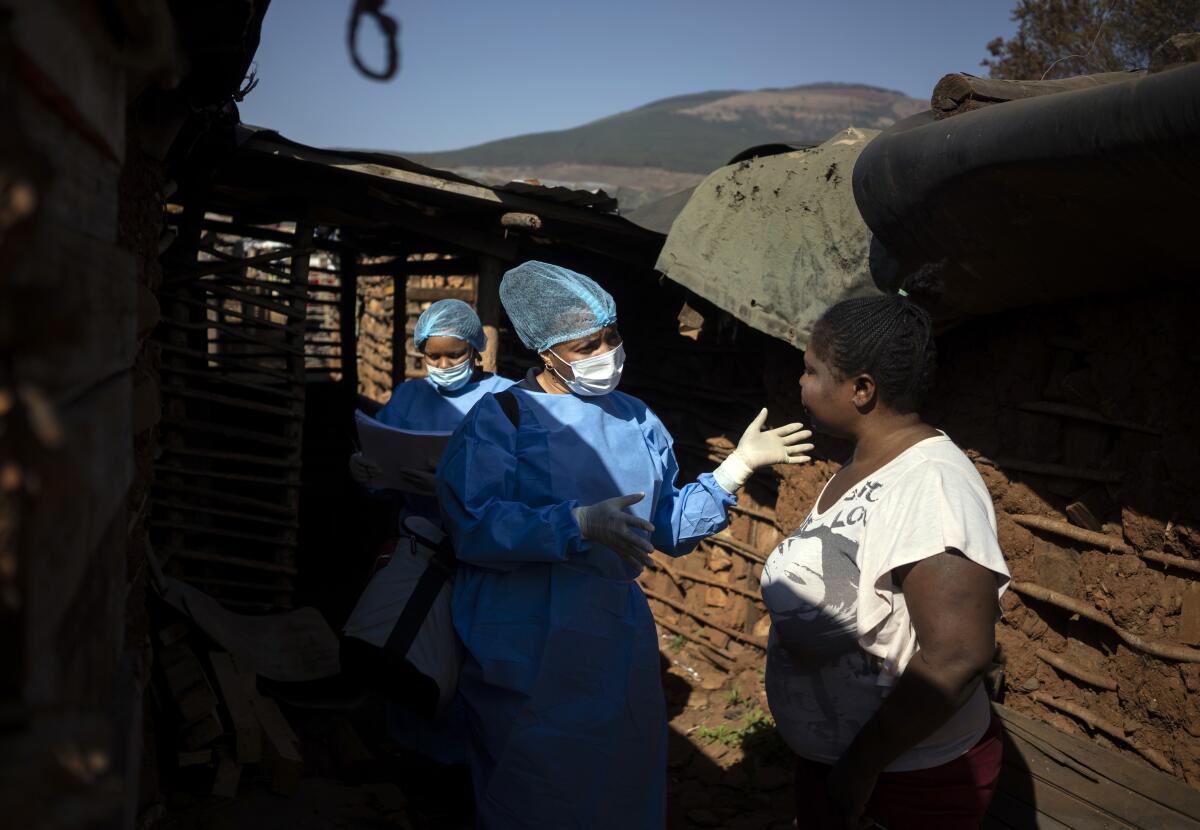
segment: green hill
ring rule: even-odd
[[[879,128],[926,108],[928,104],[885,89],[859,85],[824,83],[780,89],[749,91],[712,91],[668,98],[570,129],[523,135],[453,151],[406,155],[429,166],[451,169],[489,180],[536,178],[548,183],[602,187],[616,194],[626,209],[690,185],[747,147],[767,143],[817,143],[847,126]]]

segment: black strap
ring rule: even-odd
[[[507,389],[494,395],[501,409],[514,428],[519,428],[520,422],[520,414],[519,405],[512,391]]]
[[[453,547],[448,536],[437,547],[434,555],[423,573],[396,622],[383,649],[397,659],[404,660],[441,589],[456,569]]]

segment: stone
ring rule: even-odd
[[[771,619],[769,615],[765,615],[756,622],[751,633],[756,637],[767,637],[769,633],[771,625]]]
[[[713,628],[706,628],[701,631],[701,636],[720,649],[724,649],[731,644],[731,638],[726,634]]]
[[[1030,677],[1021,684],[1021,689],[1028,692],[1037,691],[1040,687],[1040,681],[1035,677]]]
[[[1034,567],[1038,584],[1068,596],[1079,598],[1083,596],[1083,586],[1076,554],[1045,539],[1038,539],[1034,548]]]
[[[1200,584],[1192,584],[1182,593],[1179,623],[1176,632],[1176,637],[1180,642],[1191,645],[1200,645]]]
[[[717,573],[724,571],[729,570],[733,567],[733,557],[728,552],[720,548],[714,547],[709,549],[707,564],[710,571]]]
[[[704,596],[706,605],[712,607],[725,608],[728,604],[728,596],[725,591],[715,586],[707,586]]]
[[[701,688],[707,691],[714,691],[722,689],[725,686],[726,678],[723,674],[714,673],[705,676],[701,682]]]

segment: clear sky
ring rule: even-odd
[[[979,66],[989,39],[1014,33],[1010,12],[1017,0],[593,0],[388,0],[384,9],[401,22],[402,71],[386,84],[367,80],[352,67],[346,47],[346,25],[352,0],[272,0],[256,60],[260,84],[241,105],[243,122],[274,128],[294,140],[325,147],[350,147],[412,152],[454,149],[516,134],[567,128],[672,95],[718,89],[755,89],[827,81],[867,83],[927,99],[939,77],[954,70],[985,74]],[[359,33],[365,60],[382,67],[380,36],[368,20]]]

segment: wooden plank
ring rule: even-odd
[[[263,356],[282,353],[303,357],[303,351],[279,341],[285,338],[277,340],[267,337],[260,337],[243,330],[241,327],[228,325],[215,321],[207,320],[191,323],[187,323],[169,318],[165,318],[161,323],[165,326],[187,332],[206,333],[212,331],[220,332],[235,341],[257,344],[266,347],[266,351],[259,353]],[[280,328],[280,332],[286,335],[286,329]]]
[[[498,213],[513,211],[531,212],[547,219],[557,219],[574,226],[609,232],[615,236],[638,242],[661,237],[610,214],[514,193],[493,190],[483,185],[449,180],[421,173],[364,162],[330,152],[289,147],[285,151],[269,139],[253,138],[243,145],[246,150],[272,157],[286,157],[382,179],[399,186],[414,190],[426,199],[437,193],[452,198],[447,201],[452,204],[455,198],[493,206]],[[372,195],[382,197],[388,195],[372,191]]]
[[[1012,724],[1009,734],[1031,772],[1093,804],[1100,809],[1140,827],[1151,828],[1195,828],[1200,819],[1200,792],[1153,768],[1133,761],[1084,739],[1063,733],[1045,724],[996,704],[995,711],[1007,725]],[[1024,731],[1044,741],[1077,763],[1097,773],[1097,780],[1092,780],[1069,767],[1057,762],[1023,736]]]
[[[256,713],[254,699],[256,693],[249,685],[246,678],[236,670],[231,656],[225,652],[210,652],[210,660],[220,693],[234,730],[235,740],[235,759],[240,764],[260,762],[262,755],[262,729]]]
[[[208,297],[196,300],[176,297],[171,301],[204,310],[206,313],[201,319],[206,321],[223,323],[251,331],[262,330],[262,334],[270,335],[275,332],[304,327],[304,316],[290,311],[283,316],[288,317],[292,322],[272,319],[270,315],[281,313],[272,311],[266,316],[260,316],[253,313],[248,313],[243,309],[230,308],[228,303],[235,302],[242,305],[242,300],[228,300],[217,297]]]
[[[182,751],[177,754],[177,765],[182,768],[191,766],[206,765],[211,763],[214,755],[213,749],[205,749],[190,751]]]
[[[7,288],[28,288],[55,298],[52,305],[15,318],[14,336],[28,343],[41,343],[41,348],[20,350],[13,355],[12,374],[27,384],[36,385],[52,398],[61,401],[77,398],[98,383],[133,366],[137,349],[136,292],[134,261],[127,252],[115,246],[63,228],[53,228],[42,222],[29,241],[39,252],[38,256],[22,257],[5,264]],[[55,328],[55,336],[47,337],[46,326]]]
[[[1036,808],[1035,819],[1037,827],[1065,825],[1073,830],[1138,830],[1138,825],[1131,825],[1113,816],[1096,809],[1088,802],[1038,776],[1006,763],[1002,768],[999,788],[1010,793],[1019,786],[1026,786],[1031,793],[1031,807]],[[1023,780],[1020,784],[1011,783],[1014,776]],[[1145,830],[1155,825],[1145,825]]]
[[[164,367],[164,374],[176,373],[182,375],[209,379],[213,384],[228,383],[256,389],[272,394],[281,395],[297,400],[303,400],[302,396],[298,396],[285,386],[272,386],[258,380],[263,379],[290,382],[290,377],[273,369],[258,366],[254,363],[223,353],[202,351],[160,341],[156,343],[162,351],[170,355],[191,358],[193,363],[202,365],[203,369],[184,368],[174,361],[169,367]],[[208,363],[227,370],[239,372],[242,376],[236,378],[227,373],[216,372]]]
[[[343,384],[351,395],[356,395],[358,390],[357,327],[358,277],[360,266],[357,253],[349,253],[341,257],[340,268],[341,295],[338,310],[340,352],[342,356],[341,367]]]
[[[437,287],[411,286],[406,290],[406,301],[419,303],[432,302],[443,299],[458,299],[469,303],[477,301],[478,290],[474,288]]]
[[[168,691],[185,723],[190,723],[203,719],[218,703],[198,658],[187,643],[181,640],[161,650],[158,655],[163,677]]]
[[[172,382],[161,387],[161,392],[164,397],[173,397],[206,402],[228,407],[272,415],[285,419],[303,419],[303,412],[288,408],[271,405],[223,394],[206,392],[192,389]]]
[[[178,530],[190,534],[201,534],[223,538],[257,542],[265,545],[291,547],[295,547],[296,543],[290,540],[284,535],[286,531],[277,536],[251,533],[233,530],[221,525],[200,525],[186,522],[170,520],[153,520],[152,524],[154,528]]]
[[[208,214],[203,221],[203,229],[225,235],[241,237],[248,239],[274,241],[289,243],[293,241],[293,233],[279,228],[262,227],[235,221],[227,221]],[[314,249],[331,251],[336,253],[345,250],[346,245],[338,241],[320,237],[314,237],[312,243]]]
[[[165,548],[160,551],[174,558],[186,561],[193,561],[225,565],[259,571],[293,576],[299,573],[295,567],[271,562],[244,558],[192,549],[175,549]]]
[[[408,321],[407,314],[402,314],[397,312],[393,312],[391,340],[391,384],[393,388],[398,386],[407,379],[406,361],[407,325]],[[397,310],[407,308],[408,294],[407,276],[394,276],[393,281],[393,308]]]
[[[312,247],[300,248],[286,247],[249,257],[241,257],[224,253],[210,246],[202,245],[200,250],[218,259],[198,260],[185,268],[172,269],[171,276],[165,283],[165,288],[169,289],[181,283],[194,281],[213,276],[235,274],[234,281],[241,282],[244,276],[238,273],[249,267],[258,268],[264,264],[293,257],[297,255],[309,254],[313,251]]]
[[[82,15],[64,13],[73,6],[42,2],[19,3],[10,25],[12,42],[24,80],[71,129],[77,131],[118,165],[123,161],[125,145],[126,87],[124,70],[106,51],[96,49],[79,26]]]
[[[77,594],[109,526],[123,509],[134,471],[132,436],[132,375],[123,372],[57,412],[63,443],[49,454],[40,471],[41,479],[38,494],[30,500],[22,528],[22,548],[29,553],[21,559],[32,597],[30,608],[36,607],[37,626],[30,629],[30,654],[54,655],[60,652],[53,637]],[[43,661],[43,667],[50,671],[53,661]]]
[[[169,455],[178,455],[235,462],[242,464],[280,468],[292,470],[299,470],[295,461],[277,457],[261,456],[256,454],[194,448],[186,446],[172,447],[163,452]]]
[[[210,745],[224,734],[224,730],[214,709],[198,720],[184,727],[181,734],[181,741],[187,750],[196,750]]]
[[[230,755],[227,750],[222,749],[217,751],[218,761],[211,790],[212,795],[227,798],[232,798],[236,797],[242,769],[241,764]]]
[[[1039,812],[1036,806],[1016,798],[1001,788],[996,791],[983,823],[984,830],[1029,830],[1034,827],[1038,830],[1072,830],[1070,826]]]
[[[280,516],[290,516],[289,511],[282,505],[259,499],[230,493],[225,490],[217,490],[207,487],[192,486],[180,483],[155,481],[155,493],[159,491],[197,497],[224,503],[253,508]]]
[[[505,266],[504,262],[492,257],[485,256],[480,258],[476,294],[476,309],[482,324],[487,343],[481,356],[483,371],[492,373],[496,373],[499,342],[500,305],[499,296],[499,287]]]
[[[215,423],[211,423],[185,418],[165,416],[163,422],[182,429],[221,435],[230,438],[240,439],[267,445],[287,448],[292,446],[291,441],[287,438],[259,431],[246,429]]]
[[[291,794],[297,787],[303,771],[303,757],[301,753],[299,740],[274,701],[257,694],[254,699],[254,707],[262,728],[264,757],[264,764],[270,776],[272,790],[283,795]]]
[[[240,290],[229,285],[210,280],[205,280],[198,285],[215,299],[233,300],[287,316],[299,318],[295,310],[282,303],[276,302],[270,297],[263,294]],[[168,298],[174,298],[172,292],[165,290],[161,294]]]
[[[198,478],[212,479],[278,486],[282,488],[294,489],[299,488],[301,483],[299,477],[290,475],[278,477],[273,477],[218,471],[187,466],[160,463],[154,465],[155,471],[173,473]]]

